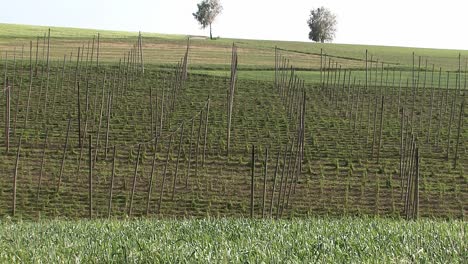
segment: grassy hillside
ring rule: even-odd
[[[192,39],[189,55],[188,79],[184,78],[182,68],[175,65],[183,60],[186,44],[185,36],[143,34],[144,75],[134,57],[129,64],[128,55],[137,41],[137,33],[101,31],[100,37],[99,66],[97,62],[97,36],[94,30],[51,28],[51,61],[47,64],[47,50],[43,36],[48,28],[11,25],[1,25],[0,40],[2,61],[0,71],[4,77],[0,103],[2,128],[10,121],[10,129],[1,129],[0,177],[0,215],[12,215],[15,196],[16,206],[15,217],[26,219],[62,217],[153,216],[157,217],[247,216],[251,213],[250,198],[254,190],[254,217],[274,216],[283,217],[318,215],[367,215],[404,216],[405,198],[417,197],[420,217],[465,218],[468,203],[467,180],[468,156],[466,107],[463,109],[466,92],[466,72],[457,72],[459,51],[415,49],[417,55],[428,56],[428,62],[439,62],[437,66],[425,68],[425,58],[416,57],[416,70],[412,71],[412,49],[402,48],[225,39],[212,40]],[[230,156],[227,156],[227,90],[229,86],[232,41],[239,46],[239,70],[233,103]],[[275,45],[283,58],[300,70],[284,67],[275,72]],[[320,72],[320,46],[331,56],[330,67]],[[365,47],[374,55],[366,77],[364,57]],[[412,195],[409,177],[418,174],[418,195]],[[255,145],[253,187],[251,181],[252,145]],[[7,115],[7,78],[10,89],[10,119]],[[5,143],[7,134],[11,138],[8,152]],[[421,157],[415,165],[416,145]],[[304,140],[303,150],[298,142],[302,132]],[[77,56],[78,46],[81,52],[79,61]],[[375,58],[386,62],[383,66]]]

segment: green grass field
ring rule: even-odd
[[[5,219],[0,224],[0,261],[12,263],[35,263],[39,262],[56,263],[80,262],[89,263],[99,262],[114,263],[286,263],[464,263],[468,257],[467,244],[467,223],[460,221],[444,221],[424,220],[416,222],[376,218],[305,218],[288,220],[209,219],[199,220],[90,220],[69,221],[61,220],[30,222],[11,222]]]

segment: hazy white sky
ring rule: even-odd
[[[328,7],[337,15],[338,25],[335,43],[343,43],[443,48],[458,49],[468,49],[468,30],[466,30],[468,13],[468,0],[350,0],[317,0],[313,1],[299,0],[221,0],[224,10],[213,26],[213,36],[244,38],[308,41],[308,28],[306,21],[311,9],[322,6]],[[196,4],[199,0],[41,0],[2,0],[2,12],[0,16],[0,22],[9,23],[75,27],[167,33],[209,35],[208,30],[201,30],[191,14],[196,11]]]

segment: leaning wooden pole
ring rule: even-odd
[[[167,171],[169,160],[169,158],[173,134],[171,134],[169,141],[166,157],[165,165],[163,175],[161,187],[159,201],[158,205],[157,212],[159,215],[161,213],[160,209],[161,209],[162,200],[164,191],[165,184]]]
[[[140,160],[141,146],[141,144],[139,144],[138,147],[138,151],[137,158],[135,166],[133,181],[129,207],[128,216],[132,216],[133,203],[135,191],[136,189],[136,182],[138,173],[138,169]]]
[[[173,179],[173,184],[172,195],[171,200],[173,201],[175,196],[176,184],[176,182],[178,174],[180,158],[182,145],[184,129],[184,123],[182,123],[181,128],[179,142],[177,156],[176,166],[175,173]],[[205,137],[206,139],[206,136]],[[205,141],[206,143],[206,140]]]
[[[201,130],[203,118],[203,110],[201,110],[200,113],[199,125],[198,132],[196,147],[195,152],[195,177],[198,178],[199,153],[199,148],[201,137]]]
[[[26,107],[26,112],[24,120],[24,128],[28,127],[27,126],[28,117],[30,105],[30,101],[32,89],[33,79],[33,74],[32,55],[32,41],[30,41],[30,79],[29,89],[27,102]]]
[[[283,157],[283,162],[280,181],[280,188],[278,196],[277,207],[276,214],[276,218],[277,220],[280,216],[280,208],[281,198],[283,191],[283,187],[284,175],[286,167],[287,155],[288,151],[288,147],[286,144],[285,151]],[[292,148],[293,142],[292,144],[291,142],[291,150]],[[294,140],[293,141],[294,143]]]
[[[277,174],[279,165],[279,161],[280,155],[281,150],[279,150],[277,156],[275,170],[274,174],[273,185],[270,202],[270,210],[269,215],[271,219],[273,211],[273,207],[274,195],[276,186],[277,178]]]
[[[229,86],[227,105],[227,156],[229,159],[230,151],[231,128],[232,113],[234,101],[235,88],[236,84],[237,76],[237,49],[235,45],[233,43],[232,50],[231,71],[230,88]]]

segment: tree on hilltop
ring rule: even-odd
[[[309,35],[309,39],[313,41],[318,42],[324,43],[326,41],[331,41],[335,38],[336,26],[337,22],[336,17],[330,10],[324,7],[319,7],[319,8],[311,10],[309,18],[307,22],[310,29]]]
[[[196,11],[198,12],[192,14],[201,26],[202,30],[209,26],[210,32],[210,39],[212,39],[212,24],[217,16],[221,13],[223,8],[219,0],[204,0],[197,5],[198,10]]]

